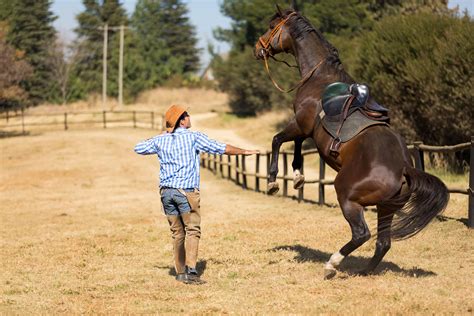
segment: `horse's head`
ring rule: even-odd
[[[257,59],[262,59],[283,52],[290,52],[292,49],[292,40],[289,31],[288,23],[290,19],[294,18],[299,14],[294,10],[290,9],[283,12],[280,9],[277,4],[277,12],[271,19],[269,25],[269,29],[260,37],[255,46],[255,51],[254,53]]]

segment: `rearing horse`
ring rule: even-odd
[[[338,172],[334,184],[339,204],[352,232],[352,239],[330,257],[324,268],[326,279],[334,277],[336,273],[336,268],[344,258],[370,239],[371,235],[364,217],[364,207],[375,205],[378,213],[377,236],[375,252],[368,265],[361,273],[367,274],[373,271],[391,247],[391,239],[398,240],[409,238],[423,229],[432,219],[446,208],[449,198],[449,193],[445,185],[437,178],[413,167],[405,142],[391,127],[383,125],[375,125],[366,129],[350,140],[341,144],[338,156],[330,155],[330,148],[333,138],[322,126],[319,115],[322,110],[321,99],[325,87],[334,82],[354,83],[353,79],[346,73],[339,59],[337,51],[307,19],[294,10],[286,10],[283,14],[278,7],[278,12],[272,17],[269,28],[256,44],[255,55],[258,59],[264,59],[282,52],[290,53],[295,56],[302,77],[293,103],[295,116],[284,130],[274,137],[272,146],[273,152],[269,181],[270,186],[275,182],[278,169],[278,152],[282,142],[295,141],[295,160],[292,167],[301,168],[301,142],[306,138],[311,137],[315,143],[321,158],[329,165]]]

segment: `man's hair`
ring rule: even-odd
[[[173,130],[173,132],[176,128],[180,127],[180,123],[182,119],[183,120],[188,116],[190,115],[186,112],[184,112],[178,119]]]

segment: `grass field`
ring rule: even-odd
[[[409,240],[395,243],[373,276],[365,277],[353,276],[354,272],[365,266],[373,252],[374,240],[368,242],[343,262],[340,273],[331,281],[323,281],[323,263],[350,238],[350,230],[338,208],[320,207],[242,190],[230,182],[218,178],[203,170],[201,188],[202,194],[203,232],[198,269],[208,284],[190,287],[176,282],[173,277],[172,256],[168,225],[161,213],[156,184],[158,165],[155,157],[141,157],[132,152],[135,142],[150,136],[150,130],[116,129],[106,130],[48,132],[0,139],[1,167],[0,235],[1,241],[0,314],[153,314],[177,313],[196,314],[276,314],[473,314],[474,304],[474,232],[464,225],[467,215],[467,196],[453,195],[442,220],[436,220],[420,234]],[[368,211],[366,217],[372,232],[375,226],[375,213]]]

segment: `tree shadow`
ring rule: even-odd
[[[22,136],[31,136],[29,131],[24,133],[20,131],[0,131],[0,139],[5,138],[17,137]]]
[[[435,217],[441,222],[453,221],[457,221],[463,224],[467,227],[468,227],[468,218],[456,218],[443,215],[439,215]]]
[[[297,254],[294,258],[298,263],[309,262],[314,262],[323,263],[327,262],[332,254],[315,249],[313,249],[300,245],[287,245],[283,246],[278,246],[268,250],[269,251],[275,251],[284,250],[297,252]],[[391,262],[386,261],[382,261],[371,275],[378,275],[385,271],[389,271],[408,277],[421,277],[436,276],[434,272],[415,267],[409,269],[405,269]],[[358,275],[357,271],[362,271],[368,264],[371,258],[350,255],[342,262],[339,268],[340,271],[345,272],[351,276]]]

